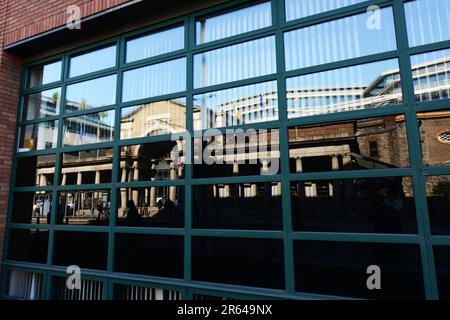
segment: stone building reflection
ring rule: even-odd
[[[113,168],[113,149],[98,149],[64,154],[60,185],[110,184],[113,170],[118,170],[119,183],[142,181],[161,183],[150,187],[118,189],[117,202],[118,224],[127,225],[128,203],[132,199],[142,219],[142,225],[183,226],[184,190],[176,181],[184,178],[185,146],[182,142],[163,141],[120,147],[119,168]],[[404,115],[390,115],[382,117],[301,126],[288,128],[290,173],[298,173],[401,168],[410,166],[406,124]],[[352,230],[340,218],[358,215],[367,223],[368,217],[363,218],[364,207],[358,203],[371,200],[375,206],[392,202],[390,207],[401,207],[399,214],[402,226],[396,232],[415,231],[412,183],[410,177],[397,177],[384,181],[356,180],[303,181],[290,185],[294,201],[293,215],[303,210],[309,215],[320,217],[320,203],[340,202],[333,221],[327,218],[327,228],[320,219],[315,221],[316,225],[305,226],[305,220],[293,222],[300,229],[305,228],[339,230],[336,224],[343,223],[342,230]],[[232,219],[238,220],[249,228],[261,228],[264,224],[275,229],[280,228],[281,196],[281,182],[262,185],[255,183],[205,185],[194,190],[194,222],[199,227],[233,228]],[[321,95],[329,96],[332,91],[345,96],[345,104],[338,99],[326,113],[377,107],[398,101],[401,97],[399,71],[389,70],[380,75],[369,87],[348,88],[347,92],[341,88],[309,90],[310,98],[301,88],[288,93],[288,108],[292,114],[309,115],[317,108],[313,103],[330,102],[334,99],[317,99]],[[122,139],[161,135],[184,131],[186,127],[186,110],[185,99],[176,99],[124,108],[120,127]],[[107,224],[110,216],[111,200],[110,190],[70,191],[59,193],[58,223]],[[418,114],[424,166],[448,166],[450,162],[450,109]],[[268,116],[267,107],[262,101],[272,101],[275,93],[271,91],[248,97],[239,97],[239,104],[227,100],[220,109],[194,106],[193,121],[200,123],[206,111],[209,117],[218,117],[211,122],[218,124],[225,118],[232,123],[247,123],[231,120],[233,116],[258,122]],[[413,72],[417,97],[428,100],[448,97],[449,90],[447,72],[450,67],[450,59],[446,58],[415,66]],[[267,169],[267,163],[239,163],[213,153],[216,158],[226,162],[222,165],[194,164],[194,178],[205,178],[229,176],[257,176]],[[34,164],[24,164],[36,186],[45,187],[54,184],[54,160],[41,155]],[[41,223],[50,211],[48,205],[50,197],[38,191],[29,208],[37,213],[36,207],[43,208],[38,217],[30,214],[34,223]],[[249,140],[241,150],[237,148],[229,155],[236,160],[245,154],[247,160],[262,158],[260,154],[251,151],[252,146]],[[427,191],[430,196],[437,185],[449,180],[447,176],[427,179]],[[74,129],[70,136],[77,141],[83,140],[82,135],[90,134],[95,140],[95,133]],[[110,137],[114,127],[102,127],[101,136]],[[279,160],[279,147],[277,143],[271,155]],[[270,204],[266,209],[258,207],[268,199]],[[310,100],[304,109],[298,101]],[[371,191],[379,198],[369,198]],[[379,231],[394,232],[380,227]],[[269,119],[277,112],[271,110]],[[240,110],[229,106],[239,106]]]

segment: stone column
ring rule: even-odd
[[[67,181],[67,174],[63,173],[65,174],[62,174],[62,179],[61,184],[62,186],[66,185]]]
[[[122,215],[124,214],[124,209],[126,208],[127,196],[127,192],[126,188],[121,188],[120,192],[121,194],[121,203]],[[121,177],[121,183],[125,183],[127,179],[127,171],[126,164],[122,162],[121,167],[122,172]]]
[[[170,180],[176,180],[177,178],[177,171],[174,164],[172,162],[170,165]],[[173,203],[176,199],[176,186],[170,186],[169,189],[169,198]]]
[[[134,161],[133,166],[133,181],[138,181],[139,179],[139,173],[138,162],[136,161]],[[136,206],[138,206],[139,194],[140,193],[136,190],[133,190],[133,200]]]
[[[156,187],[151,187],[150,190],[150,201],[149,206],[152,207],[156,207]],[[151,181],[155,181],[156,180],[155,175],[155,171],[154,173],[155,168],[155,164],[153,163],[152,162],[151,169]]]
[[[296,172],[299,173],[303,172],[302,158],[297,158],[296,161]]]
[[[95,175],[95,184],[100,184],[101,178],[100,180],[101,175],[100,174],[100,170],[96,170]],[[95,194],[94,192],[94,197],[97,199],[99,199],[100,195],[99,191],[98,193],[97,191]]]
[[[339,160],[337,156],[335,155],[333,156],[332,157],[332,170],[334,171],[338,171],[339,169]]]
[[[39,186],[47,186],[47,178],[45,174],[41,174],[40,177],[40,181]]]
[[[239,175],[239,165],[237,161],[233,163],[233,175],[235,176]]]
[[[82,183],[82,174],[83,173],[79,172],[77,174],[77,185],[81,185]]]

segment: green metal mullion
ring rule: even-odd
[[[108,105],[102,107],[75,111],[68,113],[63,114],[62,117],[64,119],[82,116],[84,115],[88,115],[94,113],[98,113],[104,111],[114,110],[114,105]]]
[[[393,105],[389,106],[386,106],[373,109],[360,110],[344,112],[339,112],[327,114],[318,115],[303,117],[292,118],[286,121],[289,127],[293,126],[310,125],[315,125],[325,123],[343,121],[343,122],[348,121],[369,118],[381,117],[389,115],[401,115],[405,113],[405,108],[401,105]]]
[[[170,142],[172,139],[172,134],[164,134],[166,135],[148,136],[137,138],[126,139],[114,142],[117,144],[121,147],[124,146],[128,146],[142,144],[154,143],[168,141]]]
[[[153,187],[174,186],[184,186],[186,185],[185,180],[179,179],[181,180],[166,180],[144,181],[130,182],[120,183],[120,182],[115,185],[116,188],[142,188]]]
[[[28,88],[26,88],[24,87],[20,89],[20,95],[22,96],[26,96],[32,94],[41,93],[41,92],[53,89],[56,89],[62,86],[62,81],[60,80],[54,82],[39,86]]]
[[[186,141],[185,150],[186,148],[185,163],[185,201],[184,234],[184,269],[183,277],[186,282],[190,282],[192,279],[192,224],[193,216],[192,207],[193,209],[192,198],[193,156],[193,134],[194,130],[193,119],[193,112],[194,104],[193,100],[194,78],[194,58],[191,50],[195,45],[195,19],[193,15],[189,15],[186,20],[185,27],[185,46],[188,51],[187,57],[186,88],[186,128],[189,141]],[[185,298],[191,298],[188,294]]]
[[[87,150],[98,149],[113,148],[113,144],[112,140],[107,142],[99,143],[87,144],[71,146],[65,146],[60,148],[59,151],[60,153],[64,153],[80,151],[85,151]]]
[[[247,183],[270,182],[280,182],[280,175],[260,175],[258,176],[235,176],[221,177],[209,178],[193,179],[188,183],[196,186],[202,185],[223,184],[238,184]]]
[[[293,173],[289,175],[291,181],[298,181],[319,180],[342,179],[353,179],[366,178],[397,177],[412,176],[414,172],[412,168],[394,168],[390,169],[379,169],[359,170],[337,171],[322,172],[302,173]]]
[[[13,150],[15,154],[14,155],[16,159],[20,158],[45,155],[55,154],[57,150],[55,149],[57,148],[47,149],[37,150],[24,152],[20,152],[16,151],[17,149],[17,143],[16,146],[14,150]],[[17,139],[15,140],[18,140],[19,136],[19,132],[17,129]]]
[[[192,229],[192,236],[201,237],[221,237],[242,238],[265,239],[283,239],[288,238],[284,231],[262,230],[240,230],[218,229]]]
[[[394,50],[381,53],[374,54],[342,60],[307,67],[296,69],[286,71],[284,75],[287,78],[306,75],[338,69],[350,67],[359,65],[372,63],[385,60],[396,59],[397,57],[397,51]]]
[[[71,225],[60,224],[53,226],[53,230],[57,231],[68,232],[89,232],[91,233],[106,232],[109,230],[109,226],[96,226],[76,225]]]
[[[268,122],[263,122],[247,124],[231,126],[222,127],[216,128],[212,128],[200,130],[194,130],[194,138],[209,137],[219,135],[224,135],[230,132],[233,134],[237,131],[240,130],[247,132],[251,130],[269,129],[273,129],[279,127],[279,121],[266,121]]]
[[[187,52],[185,49],[181,49],[175,51],[148,58],[127,63],[122,65],[120,69],[124,72],[145,67],[154,65],[174,60],[179,59],[185,57]]]
[[[446,98],[448,99],[443,99],[425,102],[421,102],[416,104],[414,109],[418,112],[436,111],[449,109],[450,103],[450,99]]]
[[[114,233],[127,234],[131,233],[136,234],[161,235],[184,235],[184,231],[183,228],[168,228],[146,227],[127,227],[115,226],[113,229]]]
[[[102,184],[92,184],[72,185],[58,185],[53,188],[57,191],[76,191],[81,190],[79,191],[86,190],[84,191],[99,190],[104,190],[112,188],[112,184],[108,183],[104,183]]]
[[[277,79],[278,102],[279,118],[280,125],[279,130],[280,142],[280,155],[279,159],[281,167],[281,183],[283,228],[285,288],[288,293],[295,293],[295,276],[294,265],[293,242],[289,237],[289,233],[292,232],[291,191],[289,177],[290,170],[289,167],[289,152],[288,129],[287,122],[288,118],[287,109],[287,97],[286,90],[285,69],[284,40],[284,35],[281,29],[278,27],[275,37],[276,45]],[[279,21],[275,24],[278,26],[284,22],[284,10],[285,6],[284,1],[271,0],[274,2],[273,8],[275,9],[274,15]]]
[[[115,66],[113,67],[112,67],[96,71],[67,79],[65,82],[66,85],[71,85],[96,79],[109,76],[114,75],[117,73],[117,67]]]
[[[419,244],[421,240],[417,235],[409,234],[378,234],[356,233],[323,232],[294,232],[290,234],[290,238],[296,240],[319,241],[353,242],[387,243],[412,244]]]
[[[433,245],[448,246],[450,246],[450,236],[434,236],[433,235],[432,240]]]
[[[436,175],[450,175],[450,167],[425,167],[423,170],[425,176]]]
[[[424,45],[422,45],[410,48],[410,54],[413,55],[424,53],[427,53],[432,51],[449,49],[450,47],[450,40],[444,40],[446,41],[442,41]]]
[[[13,222],[9,223],[9,228],[13,229],[30,230],[28,229],[43,230],[49,230],[49,225],[47,224],[42,224],[36,225],[38,224],[17,223],[11,223]]]
[[[183,98],[185,95],[185,91],[180,91],[182,92],[178,92],[161,95],[149,97],[150,98],[145,98],[141,99],[122,102],[120,102],[120,107],[125,108],[123,107],[127,107],[139,105],[162,101],[165,100],[170,100],[174,99]]]
[[[56,120],[59,120],[59,115],[55,115],[57,116],[53,116],[41,118],[32,119],[32,120],[21,121],[18,118],[19,122],[17,125],[20,127],[35,124],[44,122],[48,122]]]
[[[421,257],[423,270],[425,291],[427,299],[438,299],[438,293],[432,246],[431,235],[426,198],[425,184],[423,174],[423,163],[421,149],[421,142],[416,114],[413,107],[415,100],[414,88],[407,32],[407,28],[404,5],[402,0],[394,0],[393,10],[399,56],[399,62],[403,94],[406,107],[406,121],[408,141],[411,166],[413,170],[413,179],[414,197],[416,209],[418,229],[420,240]]]

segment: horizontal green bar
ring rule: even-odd
[[[446,246],[450,246],[450,236],[437,236],[437,235],[432,237],[432,244],[435,245]]]
[[[261,175],[259,176],[236,176],[220,177],[212,178],[192,179],[192,186],[199,185],[204,185],[225,184],[236,184],[247,183],[270,182],[281,182],[281,175]]]
[[[373,178],[396,177],[402,177],[411,176],[413,173],[412,169],[408,168],[395,168],[391,169],[377,169],[363,170],[341,171],[318,172],[306,173],[298,173],[290,174],[290,179],[292,182],[299,181],[320,180],[343,179]]]
[[[121,183],[117,183],[115,184],[116,188],[145,188],[152,187],[173,186],[182,186],[186,184],[185,180],[181,179],[179,180],[171,180],[143,181],[131,182]]]
[[[265,231],[243,230],[239,230],[207,229],[193,229],[191,233],[192,236],[203,237],[216,237],[239,238],[245,238],[266,239],[283,239],[283,231]]]
[[[181,228],[163,228],[147,227],[149,228],[143,227],[121,227],[115,226],[117,227],[113,227],[113,231],[117,234],[138,234],[161,235],[176,235],[180,236],[184,235],[185,231],[185,229]]]
[[[380,243],[414,244],[420,244],[420,239],[418,235],[411,235],[407,234],[403,235],[399,234],[374,234],[352,233],[326,232],[294,232],[289,234],[289,237],[293,240],[319,241],[348,242],[357,242]]]
[[[424,175],[428,176],[435,175],[450,175],[450,166],[446,167],[426,167],[423,169]]]

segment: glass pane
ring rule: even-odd
[[[124,72],[123,79],[123,96],[122,101],[124,102],[158,96],[182,91],[186,90],[186,58],[183,58],[175,60],[169,61],[145,67]]]
[[[63,154],[62,171],[60,185],[73,185],[88,184],[111,183],[112,173],[113,149],[100,149],[77,151]]]
[[[276,73],[275,37],[271,36],[218,49],[194,55],[194,87],[197,88],[251,78]]]
[[[135,181],[176,180],[184,178],[184,166],[185,162],[184,155],[184,141],[161,141],[163,142],[150,143],[137,145],[125,146],[120,149],[121,154],[119,174],[122,183]]]
[[[58,120],[53,121],[37,123],[21,127],[19,135],[18,152],[24,152],[28,151],[48,149],[52,148],[56,148],[57,144],[58,132]]]
[[[106,226],[109,224],[111,203],[111,194],[110,190],[84,190],[82,191],[73,191],[61,192],[59,195],[59,202],[57,219],[56,224],[74,225],[95,226]]]
[[[287,89],[288,117],[292,118],[315,115],[350,111],[380,107],[387,105],[398,104],[402,104],[402,93],[399,68],[397,59],[372,63],[338,69],[289,78],[286,80]]]
[[[429,176],[425,178],[430,224],[432,234],[437,235],[450,235],[450,175],[444,176]]]
[[[145,284],[141,286],[136,285],[114,284],[113,299],[119,301],[152,300],[181,300],[181,291],[177,290],[169,289],[165,289],[150,287],[146,286]]]
[[[370,299],[424,299],[424,288],[420,253],[419,246],[413,245],[397,244],[358,243],[344,242],[294,241],[294,248],[296,291]],[[367,286],[367,280],[369,276],[366,271],[370,265],[379,266],[381,271],[381,290],[369,290]]]
[[[193,237],[192,244],[192,276],[193,280],[260,287],[279,289],[284,289],[284,265],[283,240],[267,239],[220,238],[212,237]]]
[[[98,143],[112,141],[114,136],[115,111],[111,110],[112,111],[102,111],[104,112],[90,114],[77,117],[68,118],[64,120],[64,129],[63,144],[66,146],[73,146],[87,144]]]
[[[81,276],[79,289],[69,289],[67,285],[68,276],[66,277],[52,277],[51,280],[52,284],[51,293],[51,300],[81,301],[98,301],[104,299],[104,283],[101,278],[97,280],[93,280],[87,277]]]
[[[107,106],[108,105],[112,105],[116,103],[116,75],[113,75],[105,77],[99,78],[67,86],[67,94],[66,99],[65,112],[71,112]]]
[[[321,180],[292,182],[291,187],[293,228],[297,231],[328,232],[388,233],[403,234],[417,234],[417,228],[412,181],[411,177],[395,177],[393,178],[368,178],[337,180]]]
[[[336,171],[379,169],[406,167],[410,165],[405,119],[403,115],[397,116],[388,116],[380,118],[371,118],[313,125],[308,125],[289,128],[289,148],[290,168],[292,173],[311,172]]]
[[[450,49],[437,51],[411,56],[412,71],[414,83],[415,98],[417,102],[424,102],[436,100],[447,99],[450,97]]]
[[[442,300],[450,300],[450,246],[434,246],[434,255],[436,270],[437,279],[439,292],[439,298]]]
[[[59,114],[60,106],[61,88],[53,89],[37,93],[25,96],[24,97],[23,107],[21,120],[24,121],[28,120],[32,120],[45,117],[53,116]]]
[[[113,67],[116,65],[116,46],[114,45],[102,49],[93,51],[79,55],[71,57],[70,60],[70,77],[73,77]]]
[[[162,135],[177,132],[182,132],[186,130],[186,98],[180,98],[178,99],[166,100],[135,106],[124,108],[121,111],[121,139],[137,138],[141,137]]]
[[[37,156],[33,157],[19,158],[16,159],[16,170],[15,187],[21,187],[48,186],[53,185],[54,178],[55,164],[55,154],[51,155]]]
[[[278,174],[280,169],[279,154],[279,129],[259,130],[254,130],[250,129],[245,132],[242,130],[238,130],[222,135],[199,138],[194,138],[194,178],[202,178],[259,175],[273,175]]]
[[[396,49],[395,32],[392,7],[380,9],[381,23],[380,28],[368,28],[367,23],[368,17],[366,13],[360,14],[307,27],[285,33],[285,49],[286,69],[290,70],[302,68],[379,53]]]
[[[54,62],[31,67],[28,72],[27,87],[33,87],[43,85],[61,80],[61,74],[62,62],[58,61]]]
[[[277,81],[261,83],[229,89],[206,93],[194,96],[194,129],[198,130],[248,124],[278,120],[278,104]]]
[[[118,226],[145,227],[153,227],[182,228],[184,225],[184,207],[185,191],[183,186],[156,186],[144,188],[124,188],[119,190],[117,220]]]
[[[425,166],[450,166],[450,109],[446,110],[431,112],[417,114],[421,137],[422,152],[423,160]]]
[[[50,224],[51,211],[52,191],[39,191],[37,192],[14,193],[14,197],[12,211],[12,222],[15,223],[38,224]]]
[[[411,47],[440,41],[449,40],[450,38],[450,25],[448,22],[448,18],[450,15],[450,0],[417,0],[405,3],[405,10],[408,34],[409,43]]]
[[[21,261],[45,264],[47,261],[48,242],[49,230],[19,229],[11,229],[10,231],[8,254],[8,259]]]
[[[128,40],[126,43],[126,62],[128,63],[139,60],[156,56],[174,51],[179,50],[184,48],[184,26],[179,27],[154,33]]]
[[[106,270],[108,245],[108,233],[80,232],[75,232],[55,231],[53,264],[64,266],[76,265],[82,268]]]
[[[300,18],[306,17],[320,13],[337,9],[355,4],[366,1],[367,0],[285,0],[285,6],[286,20],[289,21]]]
[[[196,23],[196,43],[201,44],[220,39],[267,27],[272,25],[271,8],[271,3],[268,2],[263,3],[240,9],[223,14],[211,17],[206,17],[199,19]]]
[[[194,228],[202,228],[235,229],[242,230],[246,229],[265,230],[282,230],[281,182],[268,182],[263,183],[224,184],[193,186],[193,222]]]
[[[43,273],[19,270],[6,270],[4,269],[7,274],[6,286],[4,290],[5,294],[9,297],[24,300],[39,300],[43,299],[43,293],[44,277]]]
[[[115,256],[114,271],[119,272],[175,278],[183,278],[183,260],[184,252],[183,243],[184,241],[182,236],[161,235],[129,234],[115,234]]]

